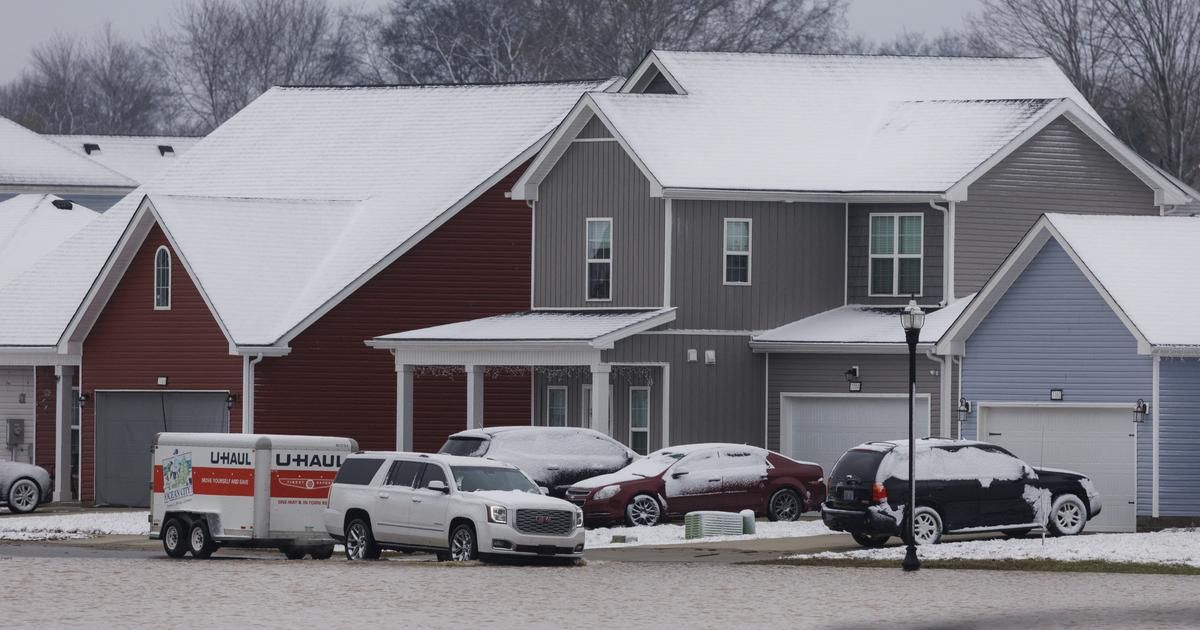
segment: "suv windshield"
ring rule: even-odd
[[[478,457],[483,455],[487,451],[488,443],[486,439],[478,437],[450,437],[444,444],[438,452],[444,454],[469,457]]]
[[[541,492],[525,475],[518,470],[498,467],[452,466],[451,470],[456,484],[459,490],[465,492],[490,491],[516,491],[540,494]]]
[[[862,482],[874,483],[878,467],[886,453],[881,451],[852,449],[844,454],[834,467],[829,479],[832,484],[851,476]]]

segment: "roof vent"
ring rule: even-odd
[[[175,151],[172,145],[158,145],[158,149],[160,156],[164,157],[169,156],[173,157],[175,155]]]
[[[83,143],[83,149],[87,155],[91,155],[94,152],[99,152],[100,148],[99,144],[95,143]]]
[[[64,210],[71,210],[73,207],[73,201],[66,199],[53,199],[52,202],[53,206],[59,209]]]

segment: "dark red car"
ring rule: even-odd
[[[797,520],[802,513],[819,508],[826,494],[822,468],[816,464],[800,462],[758,447],[731,444],[710,443],[670,447],[654,452],[616,472],[583,480],[567,489],[567,499],[583,509],[585,521],[591,524],[606,524],[623,521],[629,525],[655,525],[666,519],[699,510],[739,511],[750,509],[773,520]]]

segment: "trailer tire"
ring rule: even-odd
[[[312,549],[311,553],[311,557],[316,560],[328,560],[334,555],[334,545],[327,545]]]
[[[288,560],[302,560],[306,553],[305,547],[285,546],[280,549]]]
[[[195,522],[191,528],[188,538],[188,548],[194,558],[199,559],[207,559],[216,551],[217,546],[212,539],[206,521],[202,519]]]
[[[188,548],[186,543],[187,537],[186,529],[183,523],[177,518],[170,518],[162,525],[161,536],[164,550],[168,557],[177,559],[185,556],[188,552]]]

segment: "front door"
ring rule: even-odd
[[[448,486],[448,481],[441,464],[425,463],[416,488],[411,494],[409,505],[409,526],[417,544],[428,546],[444,547],[448,546],[448,527],[447,520],[449,496],[444,492],[427,489],[431,481],[440,481]]]
[[[714,448],[693,453],[683,458],[664,473],[664,482],[668,514],[682,514],[697,510],[725,510],[726,504],[723,483],[724,479],[719,449]]]
[[[373,532],[377,539],[381,541],[402,544],[417,544],[412,538],[407,525],[413,486],[423,464],[419,462],[400,460],[393,462],[384,484],[378,489],[374,503],[376,507],[371,516]]]

